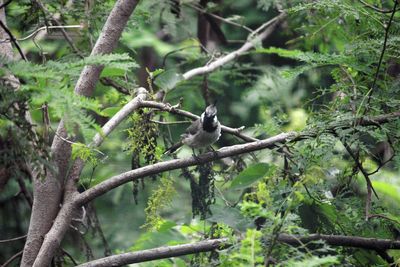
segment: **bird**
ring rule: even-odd
[[[207,106],[205,110],[197,120],[193,121],[191,125],[186,129],[185,133],[181,135],[181,140],[177,143],[168,148],[164,153],[165,154],[173,153],[179,148],[184,145],[186,145],[192,148],[194,154],[194,149],[204,148],[209,146],[216,142],[220,138],[221,134],[221,125],[217,118],[217,109],[215,105],[216,104],[212,104]]]

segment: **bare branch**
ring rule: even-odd
[[[312,241],[323,240],[329,245],[338,246],[354,247],[373,250],[400,249],[400,241],[396,240],[384,239],[370,238],[354,236],[334,235],[312,234],[308,236],[296,236],[285,234],[280,234],[278,238],[279,242],[285,243],[296,246],[302,246],[302,245]]]
[[[21,57],[24,61],[27,61],[27,59],[18,43],[18,42],[14,36],[11,32],[3,22],[0,18],[0,27],[4,30],[2,31],[6,32],[9,37],[9,38],[13,44],[14,44],[18,51]]]
[[[96,147],[100,145],[104,139],[104,137],[109,135],[122,121],[141,105],[141,102],[145,100],[147,95],[147,90],[141,86],[138,90],[138,92],[137,97],[136,97],[128,103],[111,118],[102,128],[102,134],[98,133],[94,136],[93,141],[91,145],[92,147]]]
[[[101,77],[100,81],[103,85],[110,86],[111,86],[117,90],[119,92],[125,95],[129,95],[129,90],[122,86],[118,84],[118,83],[111,79],[106,77],[102,78]]]
[[[8,239],[0,240],[0,243],[4,243],[11,242],[23,239],[25,239],[27,235],[24,235],[19,237]]]
[[[157,163],[129,171],[115,176],[108,179],[81,193],[76,200],[80,205],[84,204],[116,187],[133,180],[149,176],[163,172],[176,169],[202,164],[224,158],[268,148],[276,147],[279,143],[285,143],[296,138],[298,134],[294,132],[290,132],[288,133],[282,133],[264,140],[243,144],[224,147],[218,150],[200,155],[182,159],[176,159]]]
[[[6,267],[7,266],[13,261],[18,258],[22,255],[23,251],[22,250],[20,251],[19,252],[15,254],[4,263],[0,266],[2,267]]]
[[[229,246],[227,238],[219,238],[221,239],[216,239],[200,241],[195,243],[171,246],[162,247],[116,255],[111,256],[99,259],[79,265],[77,267],[97,267],[120,266],[129,264],[155,260],[197,253],[211,251],[217,249],[221,249],[225,248]]]
[[[99,259],[79,265],[77,267],[95,267],[120,266],[129,264],[174,257],[192,254],[202,252],[206,252],[218,249],[224,249],[230,247],[231,245],[228,238],[219,238],[221,239],[216,239],[200,241],[195,243],[157,248],[115,255]],[[277,242],[285,243],[294,246],[303,246],[309,242],[321,240],[332,246],[338,246],[353,247],[372,250],[383,251],[390,249],[400,249],[400,241],[395,240],[383,239],[369,238],[354,236],[334,235],[312,234],[308,236],[303,236],[283,234],[279,234],[277,238]]]
[[[81,25],[61,25],[59,26],[44,26],[37,29],[33,32],[30,34],[24,37],[17,39],[19,41],[24,41],[28,39],[33,37],[41,31],[46,30],[46,34],[49,28],[50,29],[62,29],[79,28],[83,28],[83,26]]]
[[[146,107],[153,108],[179,115],[187,117],[193,120],[195,120],[199,118],[200,117],[196,115],[187,111],[175,108],[170,105],[158,102],[152,101],[142,101],[141,103],[141,107]],[[241,139],[248,142],[253,142],[259,140],[256,138],[252,137],[242,134],[241,132],[244,128],[243,126],[239,128],[233,128],[225,126],[221,126],[222,131],[236,136]]]
[[[224,147],[214,152],[206,153],[196,157],[192,157],[184,159],[178,159],[167,161],[157,163],[123,173],[110,178],[80,194],[75,201],[81,205],[107,192],[112,189],[132,180],[160,173],[162,172],[185,167],[197,165],[223,158],[251,152],[267,148],[273,148],[291,141],[303,140],[304,139],[314,137],[318,133],[304,133],[290,132],[288,133],[282,133],[266,139],[243,144]],[[400,116],[400,112],[396,112],[367,119],[358,119],[362,125],[375,125],[378,123],[388,122],[389,120]],[[348,123],[340,123],[340,126],[336,125],[330,125],[327,131],[340,128],[345,129],[351,127],[354,120],[349,120]],[[143,101],[141,103],[146,106],[157,104],[156,106],[159,106],[159,102]]]
[[[206,10],[199,7],[193,4],[188,3],[188,4],[183,3],[186,5],[193,8],[194,9],[203,14],[206,14],[210,16],[227,24],[228,24],[245,29],[247,31],[252,33],[253,31],[253,30],[246,26],[242,24],[238,23],[235,22],[217,15],[212,13],[207,12]]]
[[[60,15],[60,13],[52,14],[40,0],[36,0],[36,2],[43,11],[44,13],[50,15],[52,19],[55,23],[58,26],[62,26],[61,22],[59,21]],[[74,43],[72,39],[65,30],[64,28],[60,28],[61,31],[65,39],[75,53],[82,58],[83,58],[83,54],[79,50]],[[67,2],[67,6],[68,4],[69,6],[72,1],[71,0]]]
[[[205,66],[193,69],[183,74],[184,80],[187,80],[195,76],[204,74],[209,73],[231,61],[235,59],[246,52],[254,47],[256,43],[268,37],[273,31],[280,22],[286,17],[286,13],[282,13],[271,20],[265,24],[264,24],[258,29],[254,32],[258,32],[260,28],[264,28],[267,24],[269,26],[258,35],[253,38],[249,38],[247,42],[243,46],[236,50],[224,56]],[[251,37],[253,36],[248,36]]]

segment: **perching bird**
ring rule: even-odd
[[[217,118],[217,107],[213,104],[208,106],[207,106],[206,110],[201,114],[200,118],[195,121],[187,128],[185,133],[181,135],[181,140],[177,143],[168,148],[165,153],[172,153],[185,144],[193,149],[196,148],[203,148],[209,146],[218,140],[221,134],[221,126]]]

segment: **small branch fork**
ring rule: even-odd
[[[139,251],[120,254],[102,258],[79,265],[77,267],[96,267],[117,266],[154,260],[169,258],[203,252],[213,251],[217,249],[225,249],[233,245],[227,238],[221,238],[219,239],[215,239],[199,241],[194,243],[172,246],[161,247]],[[332,235],[312,234],[308,236],[303,236],[283,234],[279,234],[277,238],[278,242],[287,244],[293,246],[303,246],[308,243],[313,241],[322,240],[332,246],[339,246],[352,247],[380,251],[384,251],[388,249],[400,249],[400,241],[396,241],[385,239],[379,239],[354,236]]]

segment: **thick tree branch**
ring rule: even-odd
[[[94,267],[117,266],[148,261],[168,258],[192,254],[202,252],[206,252],[218,249],[224,249],[231,246],[231,244],[227,238],[200,241],[195,243],[157,248],[115,255],[99,259],[79,265],[78,267]],[[332,246],[339,246],[352,247],[373,250],[383,251],[389,249],[400,249],[400,241],[385,239],[368,238],[355,236],[332,235],[312,234],[308,236],[303,236],[283,234],[279,234],[276,241],[288,244],[292,246],[302,246],[310,242],[321,240]]]
[[[317,136],[317,132],[313,133],[308,132],[302,133],[290,132],[288,133],[282,133],[266,139],[243,144],[226,147],[224,147],[214,152],[206,153],[196,157],[191,157],[184,159],[178,159],[167,161],[157,163],[123,173],[110,178],[80,194],[76,200],[80,205],[84,204],[116,187],[132,180],[160,173],[166,171],[197,165],[223,158],[251,152],[267,148],[273,148],[291,141],[301,140]],[[374,117],[357,119],[361,125],[365,126],[385,123],[400,117],[400,112],[396,112]],[[329,125],[326,131],[331,132],[338,129],[344,129],[352,127],[354,120],[346,120],[339,123]],[[143,101],[144,105],[148,104],[148,101]]]
[[[71,152],[71,145],[62,140],[67,134],[62,120],[59,125],[56,136],[53,141],[52,148],[53,159],[58,172],[56,175],[49,170],[47,179],[35,179],[34,185],[35,189],[34,203],[32,213],[28,237],[24,250],[22,266],[32,266],[35,260],[34,266],[48,266],[52,258],[57,247],[49,247],[49,244],[54,244],[52,238],[58,239],[62,239],[62,236],[56,237],[46,235],[53,223],[53,219],[56,218],[60,206],[62,193],[62,184],[66,175]],[[123,30],[138,1],[128,0],[119,0],[115,4],[90,55],[110,54],[116,46]],[[75,93],[81,95],[90,96],[92,93],[98,80],[104,66],[86,66],[81,73],[80,77],[75,87]],[[43,236],[46,236],[45,241],[43,241]]]
[[[112,117],[102,128],[102,132],[101,134],[97,133],[94,137],[91,146],[96,147],[98,147],[103,141],[105,136],[108,136],[122,121],[141,105],[141,103],[145,100],[147,95],[147,91],[144,87],[140,87],[137,93],[137,97],[136,97],[127,104]]]
[[[129,264],[155,260],[174,257],[197,253],[211,251],[217,249],[223,249],[229,246],[227,238],[219,238],[221,239],[216,239],[200,241],[195,243],[163,247],[156,248],[140,251],[120,254],[107,257],[96,260],[79,265],[77,267],[97,267],[120,266]]]
[[[253,32],[249,37],[247,42],[243,46],[236,50],[224,56],[205,66],[193,69],[183,74],[184,80],[187,80],[195,76],[209,73],[231,61],[235,59],[246,52],[251,49],[259,42],[268,37],[279,24],[286,16],[284,12],[279,15],[260,27],[260,28],[254,31],[257,32],[264,29],[261,33],[253,38]],[[266,26],[268,27],[265,30],[264,27]]]
[[[149,176],[166,171],[202,164],[224,158],[268,148],[276,147],[279,143],[285,143],[296,138],[298,134],[294,132],[290,132],[288,133],[282,133],[264,140],[243,144],[226,147],[224,147],[216,151],[203,154],[196,157],[192,157],[181,159],[176,159],[157,163],[129,171],[110,178],[102,182],[82,193],[81,193],[76,201],[81,205],[82,205],[103,194],[114,188],[132,180]]]

